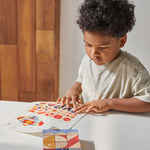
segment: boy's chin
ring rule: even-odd
[[[99,66],[103,65],[107,64],[101,61],[96,61],[92,60],[95,64]]]

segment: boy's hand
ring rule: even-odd
[[[110,104],[109,99],[106,99],[102,100],[96,100],[89,102],[86,103],[81,105],[77,106],[75,110],[76,113],[87,113],[91,111],[98,113],[105,112],[111,109],[111,108]]]
[[[81,103],[79,96],[80,95],[82,91],[81,87],[81,83],[77,82],[75,82],[73,86],[70,88],[65,96],[57,99],[56,103],[61,103],[62,106],[66,105],[67,109],[68,108],[73,105],[73,107],[76,107],[77,103]]]
[[[61,103],[61,106],[67,105],[65,106],[68,108],[73,105],[73,107],[76,107],[77,103],[81,103],[79,96],[80,95],[75,94],[73,95],[69,94],[65,96],[57,99],[56,103]]]

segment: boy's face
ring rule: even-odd
[[[92,61],[97,65],[103,65],[111,61],[117,57],[120,51],[120,48],[123,47],[126,41],[127,36],[126,35],[120,38],[112,37],[108,35],[104,35],[98,32],[91,32],[85,31],[83,32],[85,45],[87,54]]]

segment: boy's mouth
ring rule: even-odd
[[[91,58],[95,63],[100,63],[102,61],[100,57],[95,57]]]

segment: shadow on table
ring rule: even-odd
[[[125,115],[123,114],[135,116],[149,117],[150,117],[150,112],[140,113],[136,113],[124,112],[111,110],[111,111],[100,113],[89,113],[90,115],[97,116],[102,116],[115,115],[119,115],[117,114],[121,115]]]
[[[81,145],[81,149],[84,150],[95,150],[95,147],[93,142],[92,141],[88,141],[80,140]]]
[[[32,145],[25,145],[13,144],[9,144],[9,140],[8,143],[0,143],[0,150],[41,150],[42,147],[38,145],[35,145],[35,146],[31,144]]]
[[[29,133],[29,135],[35,136],[43,138],[43,133],[42,132],[38,132],[36,133]],[[27,132],[26,134],[28,134]]]

